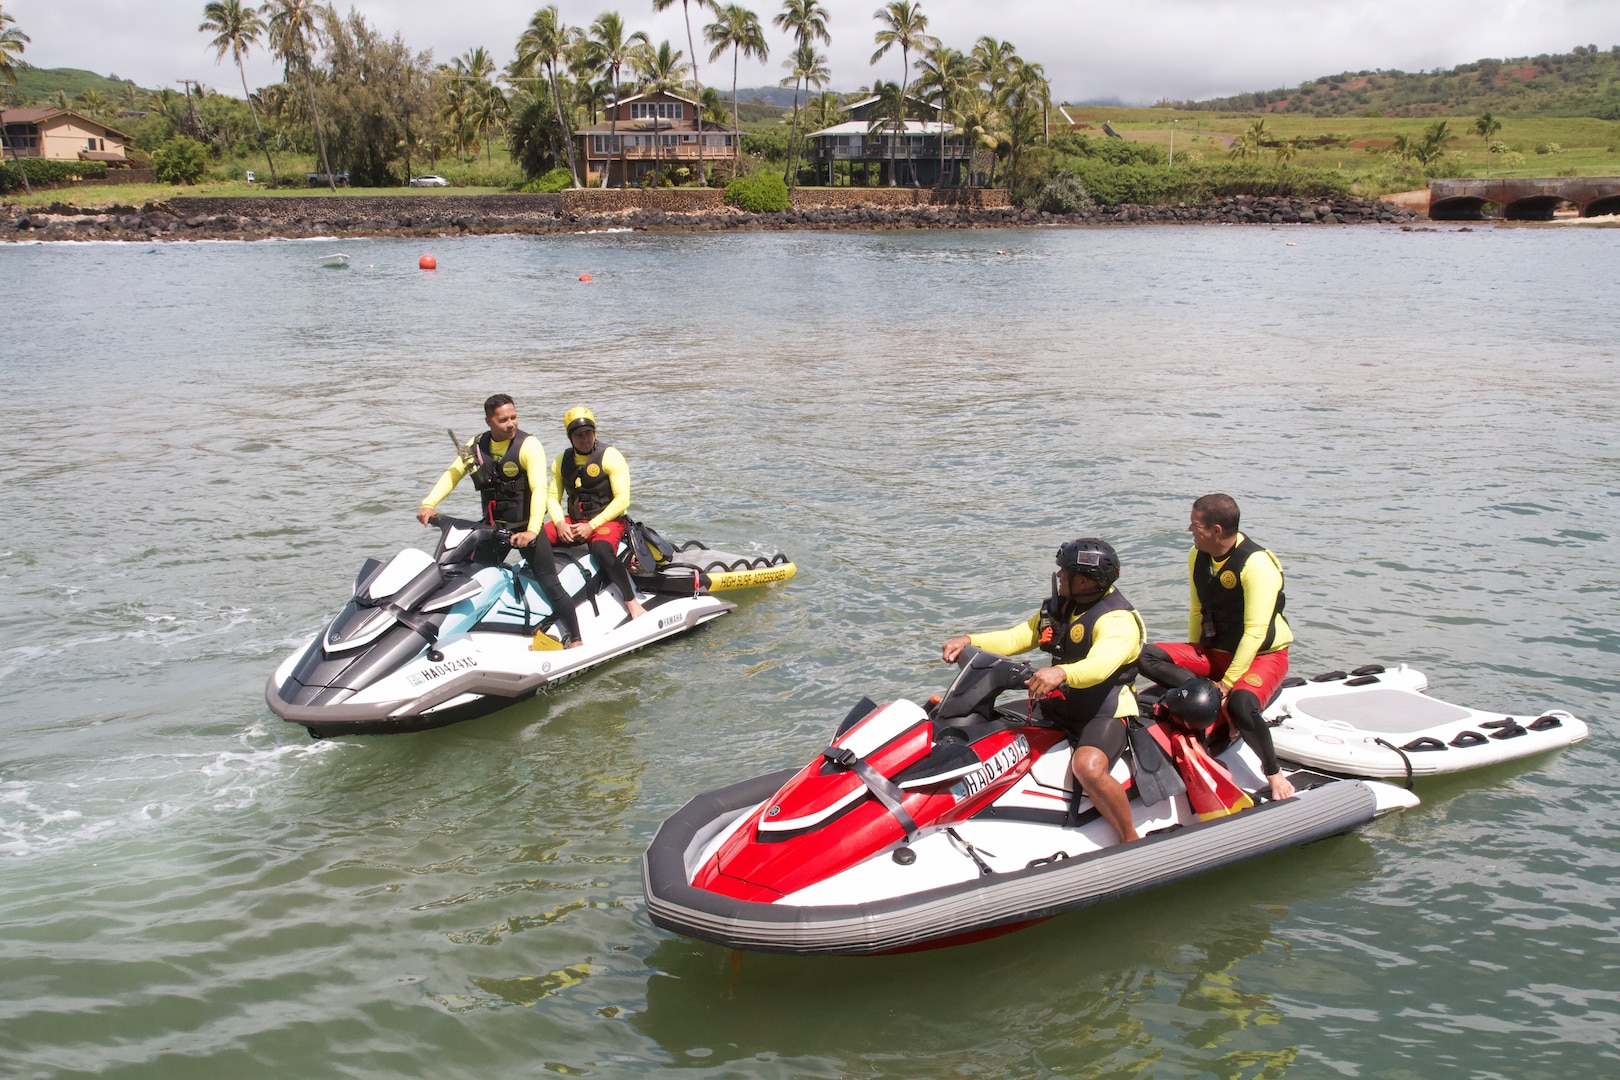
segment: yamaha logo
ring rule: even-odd
[[[592,463],[587,467],[586,472],[590,477],[594,478],[601,475],[602,469],[598,464]]]
[[[767,811],[767,817],[774,817],[779,815],[780,811],[780,805],[772,805]]]
[[[1221,572],[1220,578],[1220,582],[1223,587],[1227,589],[1232,589],[1236,587],[1238,583],[1238,579],[1236,574],[1229,570]]]
[[[509,478],[517,476],[519,471],[519,466],[517,462],[511,461],[503,462],[502,471],[505,476]]]

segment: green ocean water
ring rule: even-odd
[[[1620,697],[1620,355],[1612,295],[1620,232],[1588,229],[1212,228],[581,236],[141,245],[0,245],[0,469],[8,514],[0,549],[0,1077],[621,1077],[1471,1077],[1521,1080],[1620,1075],[1620,797],[1613,720]],[[1437,697],[1519,714],[1563,706],[1593,725],[1586,744],[1521,763],[1417,785],[1424,806],[1347,835],[970,947],[876,960],[738,955],[656,930],[643,912],[638,858],[661,820],[698,792],[809,758],[855,698],[925,697],[948,682],[938,642],[1026,617],[1043,596],[1056,543],[1082,533],[1110,538],[1126,566],[1120,583],[1160,639],[1185,631],[1186,504],[1211,489],[1239,499],[1246,529],[1283,559],[1299,674],[1375,661],[1419,666]],[[362,559],[429,542],[412,511],[495,390],[515,395],[524,427],[557,451],[565,409],[586,403],[632,463],[635,513],[669,537],[792,555],[801,571],[698,634],[637,654],[500,714],[422,735],[314,741],[264,708],[264,678],[339,606]],[[317,267],[341,249],[349,270]]]

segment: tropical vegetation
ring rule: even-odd
[[[917,183],[919,161],[938,156],[937,181],[1008,188],[1024,204],[1053,209],[1098,203],[1196,200],[1226,194],[1380,192],[1418,186],[1434,175],[1616,172],[1620,126],[1589,117],[1619,116],[1620,50],[1580,46],[1572,54],[1470,64],[1432,73],[1363,72],[1310,81],[1296,89],[1145,109],[1078,107],[1055,102],[1045,72],[1008,42],[987,35],[960,49],[932,35],[924,0],[885,0],[872,17],[873,81],[849,94],[831,92],[827,54],[834,28],[824,0],[784,0],[766,17],[738,2],[680,0],[686,48],[653,38],[622,11],[604,10],[584,26],[568,25],[556,4],[538,8],[518,31],[511,63],[499,68],[490,49],[477,46],[444,62],[325,0],[207,0],[199,24],[207,55],[222,69],[228,60],[245,95],[237,98],[197,82],[149,91],[123,80],[70,70],[39,72],[21,59],[30,39],[0,5],[0,90],[11,101],[73,108],[129,134],[136,159],[182,182],[220,183],[263,166],[272,185],[315,177],[330,191],[342,175],[357,187],[395,187],[426,170],[461,186],[549,191],[580,184],[575,131],[603,120],[611,102],[661,89],[695,100],[706,123],[743,131],[733,150],[696,168],[655,157],[644,184],[719,183],[772,171],[788,186],[829,181],[827,168],[805,168],[806,135],[847,120],[850,102],[868,100],[868,135],[885,140],[888,159],[878,183]],[[777,103],[741,100],[740,67],[776,59],[784,73]],[[279,61],[281,81],[254,89],[244,63],[257,53]],[[698,64],[731,62],[729,89],[703,85]],[[898,135],[915,120],[934,121],[921,150]],[[864,171],[834,166],[831,183],[872,183]],[[33,167],[12,169],[0,185],[32,182]],[[767,23],[789,39],[773,58]],[[651,13],[673,7],[676,0],[647,0]]]

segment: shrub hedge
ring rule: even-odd
[[[103,162],[95,162],[30,158],[24,158],[14,161],[7,158],[0,166],[0,194],[23,188],[23,177],[25,173],[30,184],[40,185],[54,184],[75,180],[98,180],[107,178],[108,166]]]
[[[200,142],[181,136],[174,136],[152,154],[154,174],[159,182],[192,185],[203,177],[207,162],[207,148]]]
[[[558,193],[572,187],[573,180],[571,171],[566,167],[558,167],[522,185],[518,190],[524,193],[539,193],[543,194]]]
[[[1102,204],[1154,205],[1181,202],[1195,203],[1240,195],[1265,196],[1340,197],[1351,194],[1350,179],[1335,171],[1241,162],[1199,162],[1186,165],[1115,165],[1095,157],[1065,157],[1059,165],[1063,172],[1073,175],[1090,195]]]
[[[772,172],[762,172],[730,181],[725,187],[724,202],[743,210],[758,213],[780,212],[787,210],[790,204],[788,189],[781,177]]]

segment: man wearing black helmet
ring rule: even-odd
[[[572,642],[577,645],[580,635],[575,609],[558,579],[552,547],[541,527],[551,498],[544,450],[539,439],[519,429],[516,406],[508,394],[494,394],[484,402],[487,431],[466,443],[418,509],[416,518],[426,526],[440,504],[464,477],[470,475],[480,497],[480,519],[486,524],[506,528],[511,532],[510,545],[523,550],[530,569]],[[509,547],[503,546],[483,554],[494,561],[503,561]]]
[[[1031,619],[1003,631],[954,637],[942,646],[942,659],[952,663],[969,644],[999,655],[1014,655],[1037,647],[1053,655],[1053,665],[1036,671],[1027,684],[1042,717],[1065,727],[1074,746],[1070,767],[1083,792],[1125,843],[1138,839],[1124,789],[1109,773],[1127,744],[1126,718],[1137,715],[1137,705],[1130,687],[1136,673],[1135,662],[1145,639],[1145,627],[1131,603],[1113,586],[1121,568],[1115,550],[1103,540],[1084,538],[1066,542],[1058,550],[1051,595]]]
[[[1139,663],[1142,674],[1163,687],[1179,687],[1195,676],[1216,680],[1225,701],[1225,715],[1259,758],[1273,797],[1281,800],[1295,793],[1292,785],[1281,773],[1270,733],[1261,712],[1275,695],[1287,673],[1291,629],[1283,613],[1285,602],[1283,571],[1275,555],[1239,531],[1239,507],[1230,496],[1217,493],[1201,497],[1193,504],[1188,529],[1194,540],[1187,560],[1191,594],[1188,641],[1156,643],[1143,648]]]

